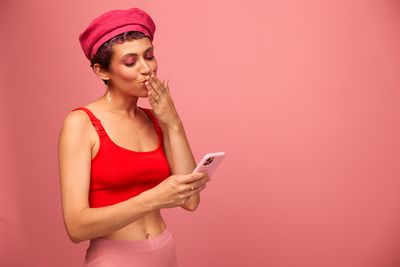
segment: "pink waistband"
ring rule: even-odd
[[[172,237],[171,233],[166,229],[160,234],[154,237],[150,237],[149,239],[143,240],[123,240],[107,239],[99,238],[90,240],[90,244],[88,249],[95,249],[97,250],[102,249],[106,250],[129,251],[133,251],[131,250],[140,251],[144,251],[157,249],[165,245]]]

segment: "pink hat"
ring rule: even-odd
[[[113,10],[105,13],[94,19],[80,35],[79,38],[80,43],[85,55],[89,60],[94,56],[101,45],[119,34],[130,31],[139,31],[143,33],[153,40],[154,34],[156,27],[151,17],[144,11],[137,8],[132,8],[127,10]]]

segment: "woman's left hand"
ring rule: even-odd
[[[176,110],[172,99],[170,93],[168,83],[165,79],[162,83],[153,73],[145,82],[148,92],[148,98],[150,103],[159,122],[163,124],[168,127],[171,127],[178,124],[181,122],[178,114]]]

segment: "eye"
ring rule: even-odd
[[[125,63],[126,66],[131,67],[135,65],[135,62],[128,62],[130,63]]]

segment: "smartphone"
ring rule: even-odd
[[[194,170],[193,173],[200,172],[205,172],[207,173],[209,177],[211,177],[215,170],[225,157],[225,153],[223,152],[213,152],[215,153],[210,153],[206,154],[198,164]]]

